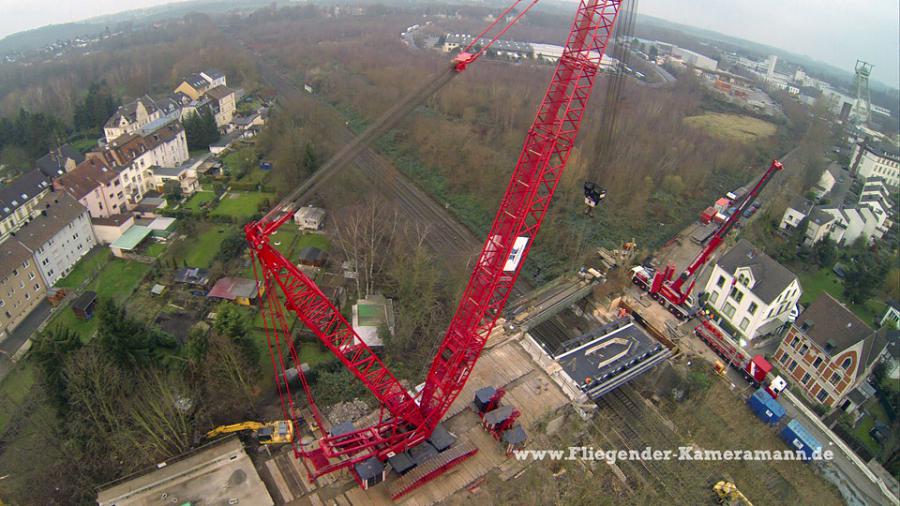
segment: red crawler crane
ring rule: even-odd
[[[633,268],[633,283],[651,294],[651,296],[678,318],[682,320],[689,318],[693,310],[687,302],[696,282],[693,277],[709,260],[711,256],[722,243],[729,232],[775,174],[783,169],[783,165],[774,159],[770,166],[751,191],[746,194],[740,204],[730,217],[704,241],[706,245],[694,260],[681,274],[678,278],[672,279],[676,268],[671,264],[667,265],[664,271],[652,272],[640,266]],[[684,286],[690,278],[690,283]]]
[[[291,217],[291,204],[280,205],[258,222],[248,224],[245,229],[260,286],[260,297],[267,336],[285,416],[296,421],[299,416],[287,383],[283,382],[286,352],[299,373],[316,428],[322,430],[321,417],[300,369],[300,362],[287,325],[284,308],[294,313],[376,398],[381,406],[379,421],[370,427],[322,436],[315,445],[294,445],[295,454],[314,464],[309,476],[313,478],[372,459],[384,460],[427,439],[461,391],[515,283],[545,215],[573,147],[619,11],[621,0],[581,0],[564,50],[525,142],[510,182],[467,287],[429,371],[423,390],[417,395],[406,390],[354,331],[318,287],[270,244],[269,236]],[[452,63],[459,72],[483,54],[486,48],[472,55],[467,47]],[[517,2],[497,20],[511,11]]]

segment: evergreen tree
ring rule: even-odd
[[[64,415],[68,405],[68,400],[66,392],[66,380],[64,370],[64,365],[68,356],[82,346],[80,336],[70,329],[59,326],[42,333],[34,340],[31,350],[31,354],[42,374],[43,385],[48,396],[58,413]]]

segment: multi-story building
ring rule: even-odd
[[[236,106],[235,92],[231,89],[225,86],[218,86],[206,92],[205,96],[211,99],[216,106],[213,108],[216,125],[220,128],[230,123],[233,119]]]
[[[104,126],[104,133],[107,143],[109,143],[123,135],[130,134],[136,132],[147,125],[161,118],[162,113],[154,100],[150,97],[145,95],[132,102],[120,106],[114,115],[108,120]]]
[[[900,185],[900,153],[894,148],[864,143],[860,143],[854,146],[851,170],[854,175],[864,178],[875,177],[881,177],[889,187],[896,188]]]
[[[97,244],[95,239],[88,210],[71,196],[63,192],[53,192],[44,196],[39,203],[40,214],[18,231],[14,240],[19,242],[31,253],[46,286],[52,286],[61,278],[68,274],[77,262]]]
[[[850,310],[827,293],[822,294],[799,317],[793,324],[774,355],[777,364],[809,398],[824,405],[846,407],[845,397],[857,386],[868,377],[886,345],[884,338],[887,334],[879,334],[872,330]]]
[[[46,287],[38,268],[32,258],[32,254],[18,240],[10,239],[0,244],[0,340],[4,339],[41,301],[46,296]]]
[[[147,135],[127,134],[118,138],[102,150],[87,154],[87,160],[71,172],[53,182],[59,189],[64,189],[89,210],[91,216],[95,218],[106,218],[135,208],[147,192],[156,189],[152,167],[178,167],[188,159],[189,154],[183,126],[175,121]]]
[[[707,303],[717,314],[718,323],[749,341],[759,336],[767,335],[781,328],[787,321],[802,292],[798,279],[792,272],[753,246],[745,240],[741,240],[716,262],[705,289],[708,296]]]
[[[127,211],[125,192],[118,172],[113,169],[100,157],[88,157],[83,163],[78,165],[74,170],[53,181],[56,188],[67,193],[84,206],[92,217],[99,218],[106,218]]]
[[[219,86],[226,86],[226,77],[222,72],[212,69],[193,74],[184,79],[174,90],[177,93],[182,93],[188,96],[193,100],[198,100],[208,91]]]
[[[6,240],[10,234],[16,231],[37,213],[36,209],[38,200],[50,191],[51,183],[38,168],[23,174],[13,181],[0,189],[0,241]]]

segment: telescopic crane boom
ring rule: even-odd
[[[657,271],[652,273],[642,267],[636,267],[634,271],[633,282],[640,287],[650,293],[653,298],[665,306],[673,314],[680,319],[686,319],[691,316],[692,308],[687,307],[686,303],[696,283],[695,275],[709,260],[711,256],[722,243],[727,235],[738,222],[743,214],[747,210],[776,173],[783,169],[783,165],[777,160],[773,160],[770,166],[758,182],[742,199],[736,210],[706,239],[706,244],[698,255],[680,275],[673,280],[675,268],[672,264],[667,265],[664,271]]]
[[[284,377],[286,359],[298,370],[316,428],[325,428],[300,366],[300,360],[285,317],[285,309],[295,314],[345,367],[370,390],[382,407],[376,424],[360,429],[333,431],[312,445],[294,445],[294,452],[313,465],[310,474],[313,478],[375,458],[382,461],[417,444],[429,437],[462,389],[514,285],[543,220],[570,155],[618,15],[621,0],[580,0],[567,42],[526,139],[508,187],[466,289],[430,369],[421,393],[409,393],[356,333],[334,305],[310,279],[271,245],[268,237],[289,218],[293,195],[262,219],[244,227],[260,282],[259,298],[264,309],[262,313],[277,379]],[[277,384],[286,418],[299,418],[288,383],[278,380]],[[475,60],[486,48],[475,54],[465,51],[454,60],[453,69],[460,70]]]

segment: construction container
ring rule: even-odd
[[[725,222],[727,218],[723,213],[719,212],[717,212],[713,218],[713,221],[718,224],[721,224]]]
[[[715,203],[714,208],[719,212],[725,212],[731,203],[730,199],[724,198],[719,198]]]
[[[707,207],[700,215],[700,222],[704,224],[708,224],[712,221],[716,214],[717,210],[713,207]]]
[[[780,433],[781,437],[786,441],[789,447],[793,450],[802,452],[807,460],[812,459],[814,454],[821,452],[822,446],[808,431],[801,423],[794,419],[789,422]]]
[[[785,411],[778,401],[773,398],[764,388],[759,388],[747,401],[750,408],[756,415],[759,418],[766,423],[771,425],[775,424],[784,417]]]

